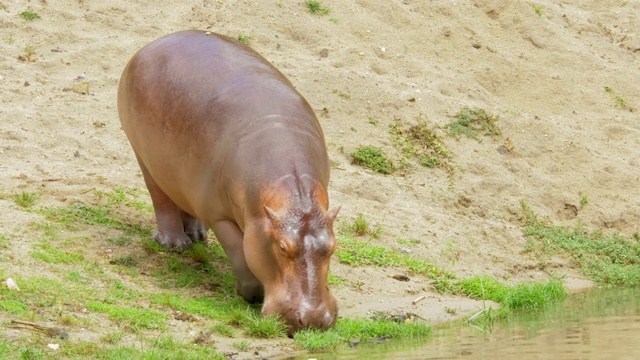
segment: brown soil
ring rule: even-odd
[[[548,278],[538,262],[523,251],[526,241],[518,224],[513,220],[523,199],[540,215],[557,224],[577,224],[629,235],[637,232],[640,219],[640,126],[637,109],[640,104],[640,3],[632,1],[596,0],[581,1],[545,0],[530,2],[511,0],[444,1],[392,0],[323,1],[332,13],[323,16],[308,14],[302,1],[136,1],[32,0],[26,2],[0,1],[0,192],[0,233],[11,236],[16,246],[5,251],[19,257],[33,239],[14,233],[38,216],[24,212],[7,196],[20,191],[41,192],[40,203],[67,203],[81,197],[89,189],[109,190],[115,187],[144,187],[143,180],[118,119],[115,99],[118,79],[127,60],[143,45],[165,34],[184,29],[206,29],[235,37],[242,34],[251,36],[251,45],[284,73],[315,108],[323,127],[332,161],[331,202],[342,207],[339,218],[344,223],[362,212],[367,219],[382,226],[382,236],[374,242],[430,261],[462,277],[483,273],[511,283]],[[402,283],[387,276],[402,272],[394,269],[353,268],[334,262],[332,269],[337,276],[362,283],[360,287],[335,287],[343,316],[359,316],[370,310],[409,311],[435,322],[467,314],[481,305],[468,299],[436,294],[427,278],[415,277]],[[397,159],[402,156],[391,144],[388,125],[396,119],[410,126],[421,116],[425,116],[453,155],[454,173],[450,178],[445,170],[416,167],[404,175],[381,175],[352,164],[348,155],[360,145],[377,145]],[[446,135],[446,125],[463,106],[479,107],[499,116],[500,138],[456,139]],[[568,287],[588,287],[589,283],[559,260],[552,271],[565,275]],[[16,15],[29,8],[42,18],[28,22]],[[35,272],[24,265],[8,265],[7,271]],[[398,238],[418,240],[415,246],[400,245]],[[411,301],[423,295],[427,298],[414,306]],[[445,309],[458,309],[454,316]]]

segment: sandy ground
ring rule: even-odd
[[[640,123],[637,110],[640,105],[640,2],[616,0],[464,1],[436,0],[389,0],[323,1],[332,11],[326,16],[308,14],[302,1],[168,1],[0,0],[0,191],[5,195],[0,202],[0,233],[11,236],[16,245],[13,252],[26,248],[30,239],[15,235],[14,229],[24,227],[36,216],[19,210],[8,195],[21,191],[40,191],[42,203],[64,203],[80,197],[90,188],[106,190],[119,186],[142,188],[143,180],[118,119],[115,101],[117,82],[125,63],[143,45],[165,34],[184,29],[204,29],[232,36],[250,35],[250,44],[283,72],[312,105],[322,122],[332,161],[331,203],[342,206],[338,222],[347,222],[359,213],[383,228],[378,244],[413,253],[461,276],[487,274],[511,283],[548,278],[536,261],[523,252],[526,241],[514,219],[523,199],[540,215],[557,224],[577,224],[629,235],[640,230]],[[444,309],[458,308],[457,317],[478,309],[477,302],[435,294],[428,280],[417,277],[403,284],[386,276],[399,271],[345,267],[334,261],[332,271],[340,277],[362,282],[361,288],[337,287],[342,316],[358,316],[369,310],[411,311],[435,322],[452,318]],[[399,160],[401,155],[391,144],[388,125],[397,118],[409,126],[421,116],[440,134],[453,157],[455,171],[451,180],[444,170],[416,167],[405,176],[386,176],[352,165],[348,154],[361,145],[377,145]],[[479,107],[500,116],[501,138],[477,140],[446,136],[445,126],[462,106]],[[585,287],[588,283],[558,260],[552,271],[565,275],[569,287]],[[42,18],[28,22],[16,15],[29,8]],[[397,238],[418,240],[409,250]],[[424,294],[427,299],[413,306],[410,301]],[[507,145],[513,152],[499,151]]]

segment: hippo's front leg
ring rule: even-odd
[[[230,221],[219,221],[213,225],[213,230],[217,238],[231,262],[233,272],[237,280],[236,290],[248,303],[258,303],[263,301],[264,297],[264,290],[262,285],[256,278],[250,270],[247,265],[243,248],[243,233],[235,223]]]

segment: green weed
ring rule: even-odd
[[[453,169],[449,163],[450,156],[443,143],[440,137],[429,128],[422,113],[418,118],[418,124],[403,128],[399,119],[397,117],[390,125],[390,130],[389,130],[394,147],[403,154],[406,159],[415,159],[420,165],[431,168],[440,166],[451,172]]]
[[[394,170],[394,166],[392,162],[383,152],[381,148],[373,146],[360,146],[356,151],[351,154],[354,163],[368,168],[374,171],[384,174],[390,174]]]
[[[397,241],[399,244],[407,246],[415,246],[419,244],[419,241],[415,239],[410,239],[398,238]]]
[[[321,15],[325,15],[330,13],[330,8],[323,5],[321,2],[313,0],[306,0],[305,3],[306,6],[308,11],[313,14]]]
[[[495,136],[502,134],[496,124],[498,117],[489,113],[482,109],[463,107],[454,117],[454,121],[453,121],[447,125],[450,134],[456,138],[458,138],[462,135],[478,140],[478,135]]]
[[[588,199],[586,195],[582,197],[580,201],[580,206],[583,207],[587,205],[588,203]]]
[[[344,99],[349,100],[351,99],[351,95],[348,94],[348,93],[334,89],[332,92],[340,97]]]
[[[40,15],[35,12],[27,10],[22,12],[18,15],[21,17],[25,20],[28,21],[32,21],[40,18]]]
[[[249,45],[251,38],[251,36],[247,35],[240,34],[239,36],[238,34],[237,40],[246,45]]]
[[[621,95],[614,92],[612,88],[608,86],[604,87],[605,92],[609,93],[613,96],[615,105],[617,108],[624,109],[629,109],[629,108],[626,101]]]
[[[334,285],[347,286],[350,284],[345,280],[335,275],[331,274],[329,274],[328,277],[328,281],[330,285]]]
[[[532,4],[532,6],[535,12],[538,16],[542,16],[544,13],[544,7],[541,5],[536,4]]]
[[[356,217],[352,222],[345,225],[345,229],[350,232],[357,236],[361,236],[370,235],[374,239],[379,237],[381,233],[382,226],[379,224],[372,226],[362,213],[358,213]]]
[[[33,193],[27,192],[22,191],[13,195],[13,199],[15,204],[24,208],[29,208],[33,206],[36,202],[38,200],[39,196],[37,193]]]

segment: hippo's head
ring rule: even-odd
[[[289,335],[301,329],[308,328],[325,329],[334,326],[337,316],[337,303],[328,285],[328,274],[330,259],[337,246],[333,229],[333,222],[340,208],[326,211],[326,191],[320,199],[314,196],[288,196],[282,201],[275,201],[277,208],[264,205],[262,218],[261,243],[251,249],[245,243],[245,254],[249,268],[264,287],[264,301],[262,311],[262,316],[281,315],[286,322]]]

